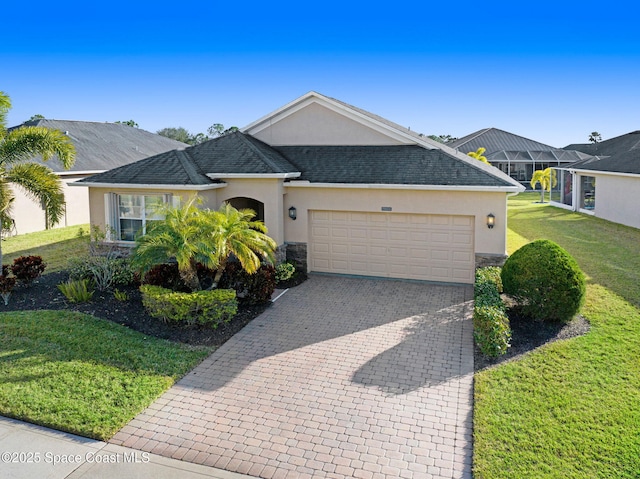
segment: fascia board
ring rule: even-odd
[[[190,185],[168,184],[130,184],[108,183],[75,182],[71,183],[68,183],[69,186],[84,187],[109,188],[126,189],[159,190],[183,190],[200,191],[218,189],[228,186],[224,183],[207,185]]]
[[[355,184],[333,183],[312,183],[304,181],[285,182],[284,187],[318,188],[355,189],[384,189],[407,190],[440,191],[463,191],[519,193],[525,191],[525,187],[521,185],[517,186],[505,186],[501,187],[495,186],[491,187],[487,186],[471,186],[449,185],[417,185],[395,184]]]

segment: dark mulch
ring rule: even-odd
[[[497,358],[491,358],[484,356],[476,344],[474,352],[474,368],[476,372],[488,367],[519,358],[529,352],[544,345],[560,339],[567,339],[585,334],[590,330],[590,324],[584,317],[578,316],[568,323],[551,323],[538,320],[532,320],[521,315],[516,307],[512,306],[507,311],[512,331],[511,345],[506,354]]]
[[[165,323],[149,315],[142,305],[141,296],[137,286],[118,287],[120,291],[126,292],[129,298],[127,302],[117,301],[112,291],[96,291],[91,301],[87,303],[69,303],[56,286],[67,280],[69,275],[65,272],[45,274],[28,287],[19,285],[14,289],[7,306],[0,298],[0,311],[49,310],[70,310],[85,313],[123,325],[147,335],[192,345],[205,346],[220,346],[252,320],[263,312],[271,303],[255,305],[240,304],[237,315],[228,323],[221,325],[216,329],[200,326],[188,327]],[[297,282],[291,282],[289,287],[297,285],[307,278],[301,275]]]

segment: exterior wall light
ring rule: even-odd
[[[293,206],[288,209],[289,218],[293,220],[296,220],[297,216],[297,209]]]
[[[495,216],[491,213],[487,215],[487,226],[490,230],[491,229],[494,227],[495,223]]]

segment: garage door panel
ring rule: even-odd
[[[337,273],[440,281],[473,283],[475,256],[473,249],[473,237],[474,221],[473,217],[387,213],[375,213],[311,211],[310,230],[311,234],[310,263],[312,271],[333,272]]]

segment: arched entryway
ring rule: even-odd
[[[264,204],[257,200],[251,198],[243,197],[237,197],[226,200],[232,206],[237,209],[249,209],[253,210],[256,214],[254,221],[264,221]]]

